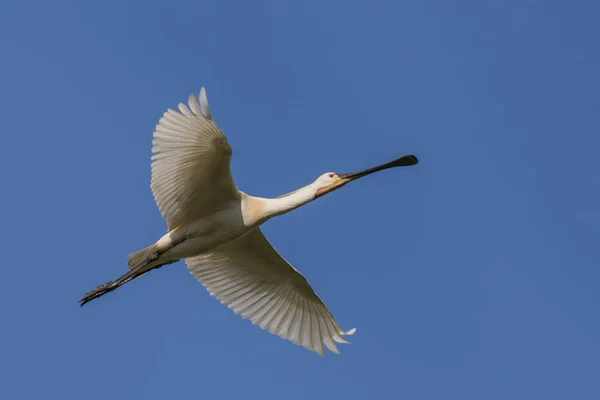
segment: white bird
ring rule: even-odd
[[[353,180],[384,169],[417,164],[417,157],[409,155],[379,166],[352,174],[325,173],[309,185],[274,199],[254,197],[238,190],[231,175],[230,166],[232,151],[227,139],[212,118],[205,89],[201,88],[198,100],[192,93],[188,100],[189,107],[182,103],[178,106],[179,112],[169,109],[160,120],[153,135],[151,188],[156,202],[168,225],[168,232],[154,244],[128,256],[129,271],[118,279],[107,283],[88,293],[80,301],[81,305],[112,291],[128,282],[162,266],[184,259],[190,272],[206,287],[211,294],[238,314],[264,329],[324,356],[324,344],[330,351],[340,354],[335,343],[348,343],[341,336],[353,334],[355,329],[344,331],[301,273],[279,255],[262,233],[260,226],[269,219],[293,210],[341,187]]]

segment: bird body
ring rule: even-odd
[[[246,224],[243,213],[244,203],[241,197],[226,204],[223,208],[188,223],[183,223],[169,232],[156,243],[157,249],[162,253],[161,258],[166,262],[175,261],[184,258],[190,257],[221,245],[235,239],[251,230],[253,226]]]
[[[222,209],[218,209],[211,214],[199,218],[189,223],[184,223],[166,234],[154,244],[154,250],[160,254],[158,258],[146,266],[147,269],[152,269],[161,264],[165,265],[183,259],[194,256],[236,239],[248,233],[264,223],[271,218],[291,211],[313,200],[319,184],[315,182],[288,195],[273,199],[255,197],[239,191],[239,197],[223,205]]]
[[[192,94],[188,100],[189,107],[180,103],[178,112],[168,109],[154,131],[151,188],[158,206],[168,225],[168,232],[154,244],[128,256],[129,271],[116,280],[107,283],[86,294],[80,301],[81,305],[112,291],[130,281],[158,268],[184,259],[191,273],[219,300],[240,315],[267,330],[319,354],[324,355],[323,345],[337,354],[337,343],[347,343],[342,336],[354,333],[354,329],[347,331],[342,330],[324,303],[316,294],[306,279],[273,248],[260,230],[260,226],[271,218],[291,211],[345,185],[351,181],[383,169],[417,164],[417,158],[410,155],[370,169],[350,174],[325,173],[309,185],[274,199],[255,197],[239,191],[235,185],[230,170],[231,148],[225,136],[212,119],[205,90],[201,89],[199,100]]]

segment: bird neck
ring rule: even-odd
[[[301,206],[314,200],[316,191],[313,184],[311,184],[297,190],[274,199],[267,199],[264,211],[267,218],[269,218],[287,213]]]

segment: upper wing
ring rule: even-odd
[[[191,273],[207,288],[211,295],[216,297],[235,312],[260,327],[324,356],[323,343],[331,351],[339,353],[334,341],[340,343],[347,343],[340,336],[354,333],[354,329],[347,332],[342,331],[335,319],[304,277],[275,251],[258,227],[248,234],[211,252],[185,259],[186,263]]]
[[[170,229],[174,228],[183,222],[193,220],[211,213],[222,203],[240,196],[230,172],[230,162],[232,150],[225,136],[213,120],[208,105],[205,89],[201,88],[200,103],[193,94],[188,98],[189,108],[181,102],[178,107],[181,113],[169,109],[160,120],[154,132],[153,145],[151,188],[157,204]]]

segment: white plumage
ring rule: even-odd
[[[170,229],[209,214],[228,201],[235,199],[238,195],[230,170],[231,148],[225,136],[212,119],[206,118],[203,114],[210,116],[208,102],[200,106],[194,95],[189,95],[189,108],[180,102],[179,109],[181,113],[171,110],[166,111],[158,124],[154,133],[153,146],[151,187],[158,206],[163,216],[168,222]],[[206,100],[205,90],[202,89],[200,98]]]
[[[184,259],[190,271],[207,289],[211,294],[238,314],[264,329],[324,356],[324,346],[338,354],[336,343],[348,343],[341,336],[354,334],[355,329],[344,332],[324,303],[317,295],[303,275],[276,252],[258,227],[271,218],[288,212],[343,186],[351,181],[383,169],[417,164],[416,157],[409,155],[379,166],[353,174],[325,173],[310,184],[286,195],[273,199],[255,197],[239,191],[234,183],[230,169],[232,150],[225,136],[213,120],[204,88],[202,88],[198,99],[193,95],[189,96],[188,105],[179,103],[179,111],[168,110],[160,120],[154,133],[153,146],[151,188],[158,206],[168,225],[168,233],[154,244],[129,256],[129,271],[117,280],[109,282],[88,293],[81,301],[82,305],[113,290],[153,269]]]
[[[331,351],[339,353],[334,342],[345,343],[341,336],[347,334],[352,334],[354,330],[347,332],[342,331],[335,319],[304,277],[284,259],[280,256],[267,240],[258,227],[248,234],[212,251],[186,259],[189,270],[208,290],[214,296],[238,314],[266,330],[323,355],[323,343]]]

